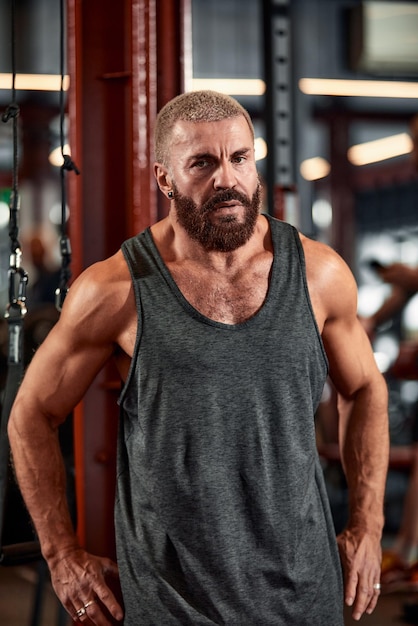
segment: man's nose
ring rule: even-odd
[[[215,189],[226,189],[233,188],[236,184],[236,176],[234,171],[233,166],[230,162],[226,161],[221,163],[220,163],[218,167],[215,172],[214,185]]]

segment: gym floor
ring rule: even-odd
[[[30,565],[7,567],[0,567],[0,625],[5,626],[69,626],[74,623],[61,608],[50,584],[46,568],[43,564],[41,565]]]
[[[0,625],[5,626],[69,626],[74,623],[60,609],[56,598],[51,588],[47,574],[38,566],[5,567],[0,567]],[[345,626],[352,626],[357,623],[366,626],[405,626],[408,622],[403,621],[403,604],[410,602],[418,602],[418,592],[415,594],[397,593],[381,595],[376,610],[372,616],[364,616],[360,622],[356,622],[350,618],[350,612],[346,610]],[[43,584],[39,584],[40,580],[44,580]]]

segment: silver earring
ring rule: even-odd
[[[172,199],[174,194],[173,195],[173,191],[168,191],[168,195],[167,193],[169,199]]]

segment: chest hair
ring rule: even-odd
[[[189,268],[172,266],[169,269],[178,287],[187,301],[202,314],[212,320],[229,324],[241,323],[249,319],[257,313],[264,303],[268,291],[270,262],[260,263],[250,271],[244,270],[223,274],[211,271],[199,271]]]

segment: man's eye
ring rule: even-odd
[[[193,167],[195,167],[199,169],[201,169],[207,166],[209,162],[206,160],[198,160],[200,161],[196,161],[193,165]]]
[[[244,162],[245,161],[245,157],[243,156],[238,156],[233,159],[233,162],[239,164]]]

